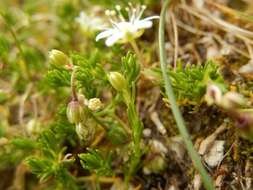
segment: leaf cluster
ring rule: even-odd
[[[87,56],[76,53],[72,53],[71,57],[74,65],[77,66],[76,78],[78,82],[78,88],[82,88],[85,95],[88,98],[98,97],[103,89],[108,84],[107,80],[106,73],[103,67],[102,68],[101,59],[102,57],[96,52],[94,52],[94,54],[90,56]]]
[[[110,176],[113,174],[111,166],[111,157],[110,153],[105,159],[102,155],[100,151],[93,149],[91,149],[86,153],[79,154],[79,158],[81,159],[81,164],[83,168],[88,170],[91,172],[95,172],[97,175],[102,176]]]
[[[187,65],[183,68],[182,63],[179,63],[176,69],[168,69],[168,74],[171,80],[172,85],[176,96],[179,101],[185,99],[198,102],[202,99],[206,91],[206,88],[209,83],[213,83],[219,86],[223,90],[221,91],[226,91],[226,85],[222,75],[219,71],[218,65],[214,61],[210,60],[202,65]],[[149,77],[153,77],[160,85],[164,86],[162,78],[162,74],[160,69],[157,68],[153,69],[147,69],[144,73]]]
[[[68,172],[68,168],[69,164],[66,164],[66,163],[63,158],[63,153],[65,152],[66,148],[62,148],[61,143],[57,137],[51,129],[50,129],[43,131],[39,138],[38,147],[37,149],[40,151],[41,155],[39,156],[31,156],[26,158],[26,162],[33,173],[37,175],[39,177],[40,181],[45,181],[52,177],[56,181],[59,186],[66,186],[68,190],[69,189],[77,189],[77,186],[74,181],[73,176]]]
[[[138,78],[140,71],[140,66],[137,62],[136,60],[136,56],[133,53],[129,52],[128,52],[126,56],[123,57],[121,62],[122,68],[121,67],[122,72],[124,75],[127,81],[129,86],[133,86],[131,85],[136,82]]]
[[[26,162],[33,173],[37,175],[40,179],[42,181],[48,180],[49,178],[53,178],[58,186],[62,186],[63,188],[67,187],[67,189],[77,189],[77,185],[75,184],[74,177],[69,173],[68,168],[74,160],[70,160],[70,162],[65,162],[67,161],[63,158],[66,151],[65,143],[68,143],[70,147],[72,146],[76,146],[77,139],[75,131],[73,125],[68,122],[65,115],[65,107],[61,107],[58,112],[56,119],[50,126],[50,127],[41,132],[37,140],[36,149],[39,154],[30,156],[26,158]],[[20,141],[14,140],[15,144],[16,144]],[[24,145],[28,144],[25,141]]]
[[[69,71],[65,68],[61,67],[58,67],[51,65],[51,67],[47,74],[46,75],[45,79],[44,79],[47,84],[54,88],[65,87],[70,85],[70,79],[71,75]]]

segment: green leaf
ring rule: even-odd
[[[214,61],[209,60],[203,65],[186,65],[184,68],[180,62],[175,70],[169,70],[167,71],[170,77],[174,91],[178,101],[186,99],[197,102],[201,100],[205,93],[207,85],[210,83],[214,83],[220,87],[224,91],[226,91],[227,87],[221,74],[220,74],[218,65]],[[145,76],[152,77],[161,85],[163,85],[162,75],[161,74],[161,70],[157,68],[153,69],[146,69],[144,72]]]
[[[128,138],[128,136],[126,132],[123,128],[123,127],[118,124],[114,122],[111,122],[111,123],[107,125],[110,126],[110,127],[107,133],[107,137],[113,144],[118,145],[126,143],[126,142]]]
[[[16,138],[12,140],[11,143],[17,147],[15,148],[21,149],[32,150],[38,147],[38,144],[32,140],[27,138]]]
[[[49,177],[54,174],[54,168],[52,164],[53,163],[46,159],[41,159],[33,157],[28,157],[26,160],[26,162],[29,166],[32,172],[33,173],[37,175],[40,179],[41,181],[45,180]]]
[[[100,62],[100,58],[99,54],[95,51],[93,55],[86,56],[77,53],[73,53],[71,56],[74,65],[78,66],[76,74],[76,78],[78,82],[78,88],[84,88],[84,93],[87,98],[91,98],[99,96],[99,95],[106,85],[108,84],[106,74],[102,66],[99,62]]]
[[[57,139],[55,134],[54,133],[51,129],[49,129],[42,132],[39,138],[39,142],[41,149],[43,152],[43,153],[47,158],[54,159],[57,157],[57,153],[61,151],[60,150],[61,140]]]
[[[97,150],[92,150],[92,149],[85,153],[79,154],[79,158],[81,159],[81,164],[83,168],[88,170],[91,172],[95,172],[97,175],[102,176],[107,176],[112,175],[111,163],[111,159],[110,154],[105,160],[102,156],[101,153]]]
[[[139,75],[140,71],[140,66],[137,62],[136,60],[136,56],[130,52],[128,52],[126,56],[122,58],[122,70],[124,74],[125,78],[126,78],[129,85],[130,86],[131,86],[133,81],[134,83],[137,79]]]
[[[71,76],[70,72],[65,69],[54,68],[50,70],[49,70],[45,78],[45,80],[50,86],[58,88],[59,87],[71,86],[70,85],[70,76]]]
[[[70,174],[66,168],[59,164],[57,168],[56,169],[56,175],[55,173],[56,178],[60,184],[59,185],[60,189],[65,189],[78,190],[78,188],[75,182],[74,177]]]
[[[7,56],[10,48],[10,43],[6,38],[5,36],[1,35],[0,36],[0,57],[4,57]]]

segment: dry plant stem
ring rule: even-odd
[[[253,32],[249,31],[245,29],[240,28],[232,24],[220,19],[215,17],[212,15],[206,10],[206,12],[200,12],[190,7],[185,5],[180,5],[182,6],[177,6],[192,15],[206,22],[216,26],[220,28],[219,29],[232,34],[231,31],[233,31],[233,35],[238,38],[242,40],[244,39],[248,41],[251,44],[253,44],[253,39],[252,41],[253,36]]]
[[[250,15],[249,14],[238,11],[223,5],[216,2],[214,2],[209,0],[205,2],[217,8],[221,11],[225,13],[229,14],[237,19],[238,17],[243,20],[250,22],[252,22],[253,21],[253,17]]]
[[[250,59],[253,59],[253,54],[252,47],[245,39],[244,41],[245,45],[248,51],[248,52]]]
[[[92,147],[96,147],[103,139],[105,136],[105,130],[103,127],[102,130],[100,133],[100,134],[97,135],[95,139],[90,146]]]
[[[25,176],[27,172],[27,167],[22,161],[17,167],[15,171],[15,176],[13,181],[13,185],[11,189],[25,190],[26,183]]]
[[[95,179],[98,178],[98,181],[101,183],[109,184],[114,183],[116,183],[114,182],[120,179],[117,177],[98,177],[95,175],[90,175],[92,176],[88,176],[77,178],[77,181],[80,182],[85,181],[83,182],[93,181],[97,180]]]
[[[24,135],[28,134],[27,133],[27,132],[24,125],[24,120],[23,116],[24,118],[25,106],[25,102],[27,99],[32,89],[32,84],[29,84],[27,87],[25,92],[21,98],[19,105],[19,113],[18,115],[19,123],[23,130]]]
[[[201,155],[203,155],[207,153],[213,145],[214,142],[218,135],[223,132],[227,129],[227,125],[225,124],[223,124],[217,128],[214,133],[213,133],[207,137],[201,142],[198,152]]]
[[[140,190],[142,186],[140,185],[139,185],[135,188],[133,189],[135,190]]]
[[[176,21],[174,14],[171,12],[170,11],[170,15],[172,23],[173,30],[174,36],[174,62],[173,66],[174,70],[175,70],[177,66],[178,50],[178,33]]]
[[[179,27],[187,31],[196,35],[209,36],[210,36],[210,33],[206,32],[204,32],[202,31],[185,24],[179,20],[177,20],[177,23],[178,27]],[[222,45],[225,47],[229,47],[232,50],[247,58],[251,58],[249,57],[251,56],[246,53],[237,48],[236,48],[233,46],[227,43],[219,36],[215,34],[212,34],[212,37],[216,40]],[[241,39],[245,41],[243,42],[247,42],[246,39]]]
[[[165,84],[166,95],[167,95],[170,101],[173,114],[176,121],[177,126],[186,146],[188,152],[194,164],[194,165],[200,174],[205,187],[208,190],[214,190],[214,188],[212,180],[208,174],[203,166],[200,158],[194,147],[189,134],[186,128],[183,118],[177,105],[173,90],[171,84],[170,79],[167,73],[166,57],[165,50],[164,32],[165,20],[166,10],[168,6],[170,1],[166,0],[164,3],[160,17],[159,30],[159,42],[160,60],[161,68]]]

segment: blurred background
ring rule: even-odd
[[[86,56],[106,62],[113,62],[109,68],[120,68],[116,63],[120,61],[122,56],[126,54],[128,45],[121,47],[117,45],[111,48],[106,48],[103,42],[95,42],[95,37],[98,32],[92,30],[92,24],[80,21],[80,12],[82,11],[96,18],[101,18],[103,22],[108,23],[107,19],[104,14],[104,10],[113,8],[116,4],[125,5],[130,1],[122,0],[118,1],[112,0],[0,0],[0,7],[0,180],[0,190],[11,189],[48,189],[42,185],[37,186],[39,179],[31,174],[24,162],[26,157],[37,153],[30,141],[15,141],[16,137],[26,137],[35,141],[42,130],[48,128],[55,120],[55,115],[59,113],[59,106],[68,104],[70,91],[67,84],[60,84],[60,78],[52,78],[48,73],[50,66],[48,59],[48,52],[53,49],[58,49],[67,54],[77,52]],[[169,10],[173,10],[173,15],[168,16],[166,28],[167,36],[166,46],[169,62],[173,63],[175,59],[174,49],[177,44],[178,51],[177,58],[188,64],[200,64],[213,57],[221,62],[220,67],[223,72],[225,79],[236,84],[247,82],[247,86],[242,84],[240,91],[252,99],[250,92],[253,88],[250,75],[244,79],[235,80],[238,69],[253,59],[253,52],[252,48],[253,42],[253,0],[217,0],[213,1],[205,0],[182,0],[174,1]],[[152,29],[146,32],[141,38],[139,45],[144,52],[144,56],[150,67],[155,67],[159,66],[157,42],[158,21]],[[132,0],[132,4],[143,4],[147,5],[146,15],[159,15],[162,1],[154,0]],[[157,94],[157,89],[154,85],[143,80],[142,86],[143,92],[139,98],[140,105],[149,105],[147,97]],[[246,141],[239,144],[246,149],[237,153],[243,158],[240,163],[234,165],[240,167],[242,162],[252,159],[252,146]],[[146,119],[147,111],[140,108],[142,118],[148,123],[151,119]],[[178,44],[175,41],[173,24],[177,27]],[[93,97],[100,94],[95,88],[88,96]],[[177,131],[172,128],[171,135]],[[235,171],[234,167],[231,171]]]

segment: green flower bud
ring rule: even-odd
[[[159,173],[163,171],[167,168],[167,162],[164,156],[157,154],[159,155],[152,155],[152,158],[150,155],[150,159],[147,163],[143,168],[143,172],[148,175],[148,174],[153,173]]]
[[[121,91],[127,88],[127,82],[123,75],[121,73],[117,72],[110,72],[108,76],[109,81],[114,88],[118,91]]]
[[[79,138],[79,139],[84,140],[88,138],[89,137],[89,133],[87,127],[82,124],[83,123],[78,123],[76,126],[76,132]]]
[[[90,143],[94,138],[95,132],[96,132],[95,128],[89,125],[87,125],[87,126],[80,122],[81,123],[76,124],[76,132],[80,140],[86,143]]]
[[[76,124],[82,121],[84,116],[83,108],[82,107],[78,101],[74,100],[72,101],[68,104],[68,105],[66,114],[68,119],[70,123],[74,123]]]
[[[96,111],[102,108],[103,105],[99,98],[93,98],[89,100],[88,103],[88,108],[92,110],[92,111]]]
[[[49,60],[51,64],[57,66],[62,66],[67,65],[71,62],[70,61],[67,55],[65,54],[61,51],[54,49],[50,51],[49,54]]]

